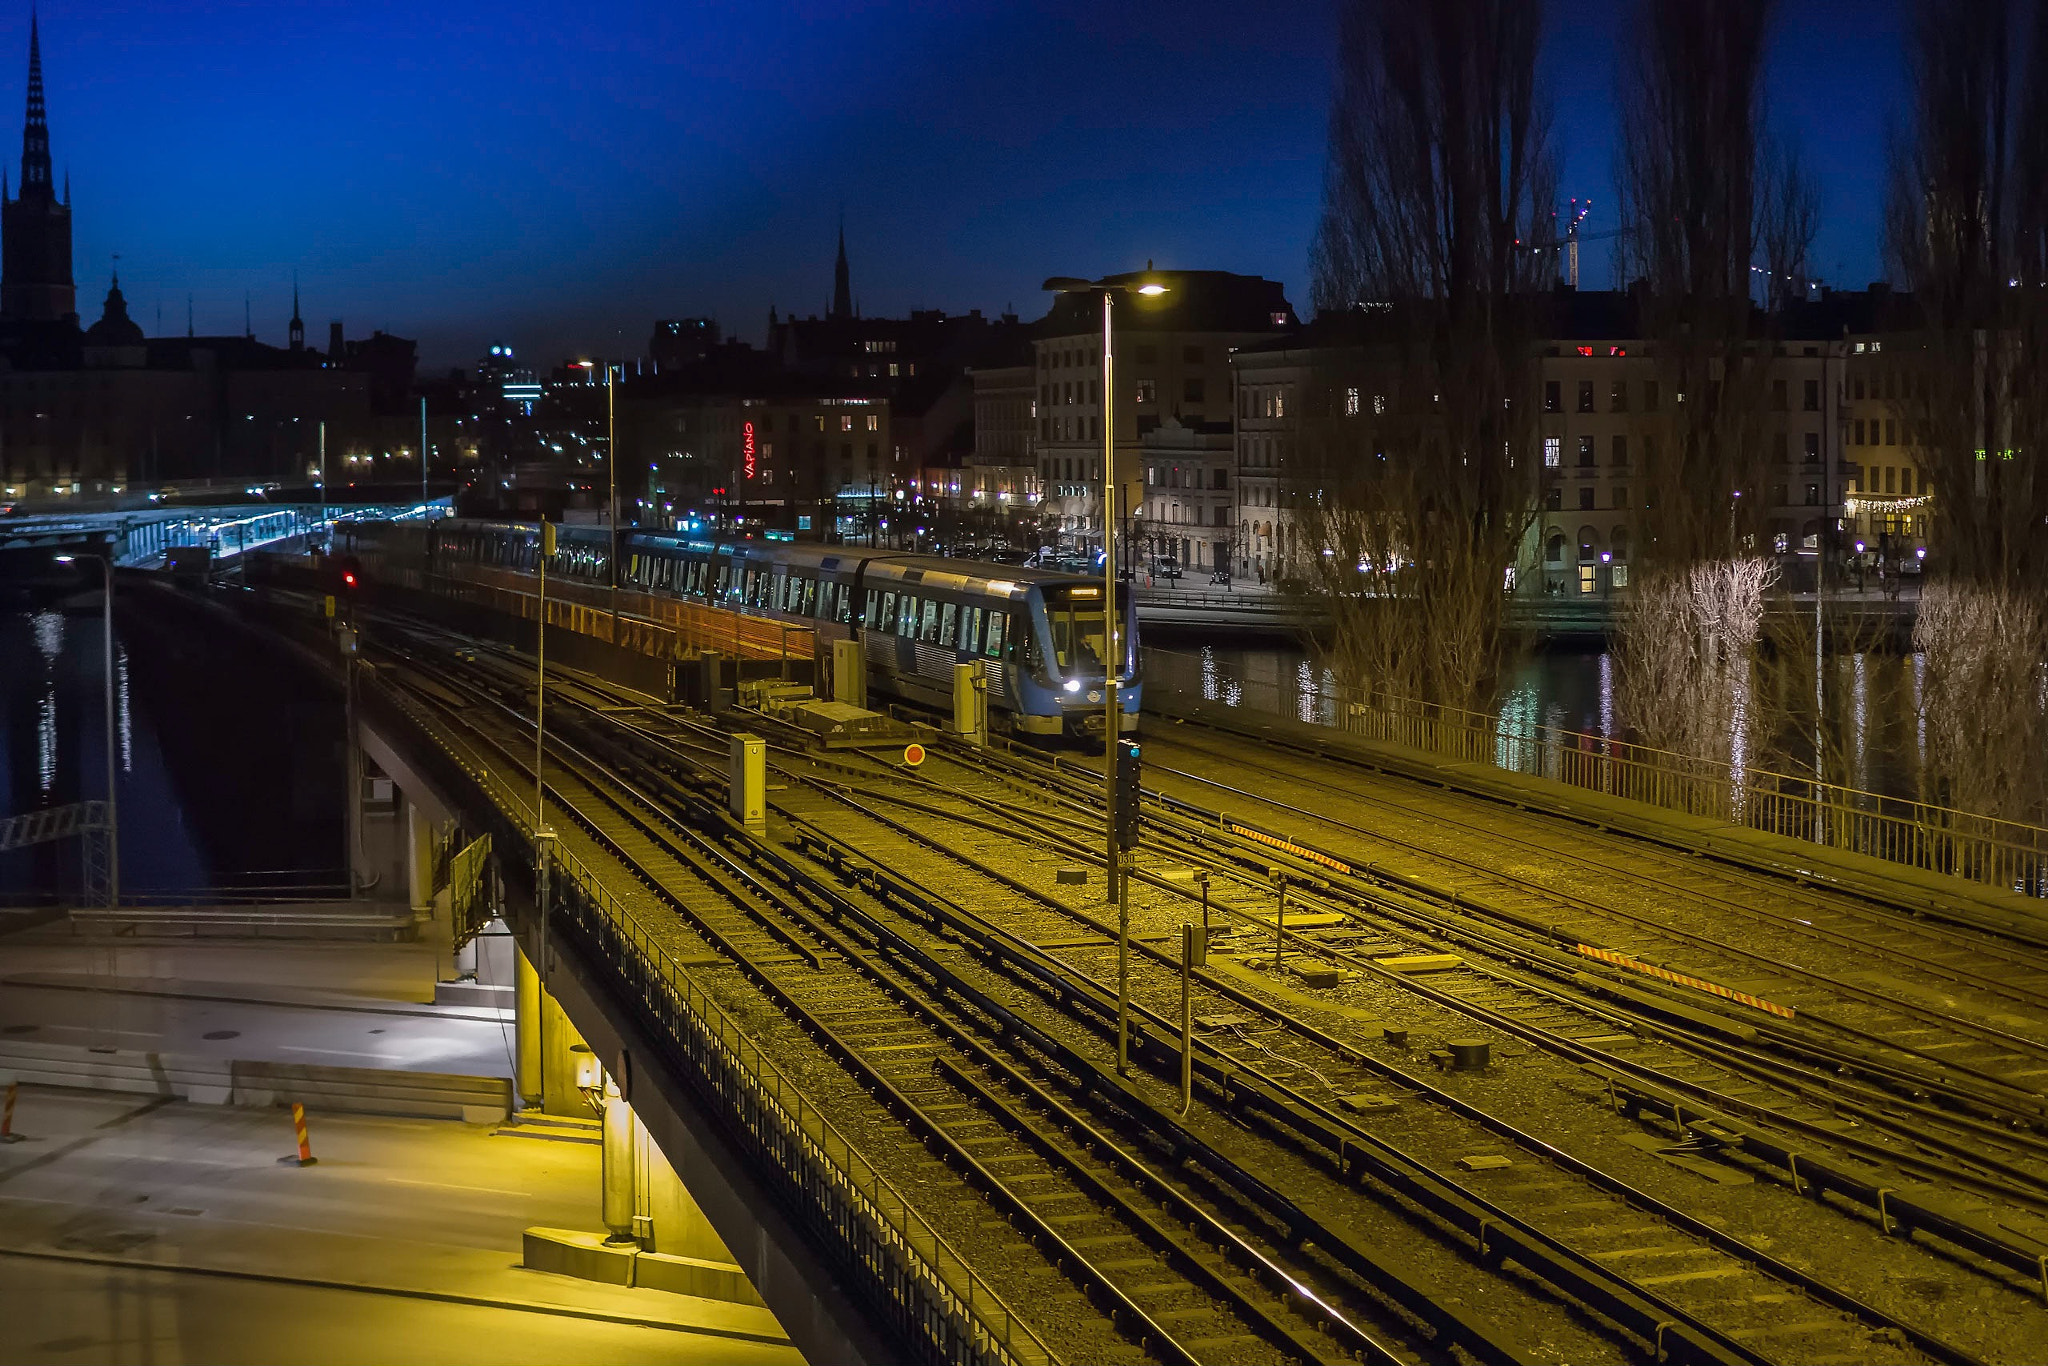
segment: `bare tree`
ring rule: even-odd
[[[1752,268],[1761,249],[1770,281],[1765,298],[1782,303],[1803,293],[1806,255],[1816,219],[1816,196],[1794,152],[1768,144],[1762,80],[1770,13],[1769,0],[1638,0],[1624,39],[1619,164],[1622,228],[1616,262],[1633,284],[1660,385],[1672,397],[1641,440],[1643,475],[1637,487],[1634,581],[1618,622],[1617,650],[1629,723],[1648,743],[1727,760],[1743,749],[1745,736],[1720,727],[1731,698],[1749,694],[1763,596],[1778,578],[1763,558],[1768,527],[1766,396],[1773,347],[1752,299]]]
[[[1886,215],[1887,254],[1922,315],[1915,348],[1895,347],[1891,385],[1905,412],[1909,443],[1931,497],[1930,582],[1920,601],[1916,638],[1928,668],[1921,703],[1928,736],[1929,797],[1984,814],[2039,820],[2048,801],[2038,757],[2048,739],[2043,694],[2048,667],[2048,361],[2048,130],[2048,18],[2040,7],[1990,0],[1963,3],[1917,0],[1908,14],[1908,117],[1893,143]]]
[[[1334,613],[1334,659],[1351,683],[1471,708],[1489,706],[1504,647],[1505,581],[1532,512],[1536,365],[1533,313],[1547,273],[1541,258],[1524,247],[1555,201],[1548,109],[1536,84],[1542,8],[1525,0],[1352,0],[1342,15],[1338,85],[1331,116],[1323,214],[1312,252],[1313,296],[1325,326],[1349,331],[1308,382],[1301,447],[1287,475],[1288,493],[1310,552],[1293,572]]]

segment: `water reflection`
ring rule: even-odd
[[[1916,796],[1928,737],[1920,706],[1925,677],[1925,658],[1879,653],[1830,656],[1825,687],[1835,717],[1822,760],[1828,777],[1865,790],[1899,796]],[[1542,652],[1519,662],[1506,681],[1498,711],[1494,762],[1507,769],[1524,769],[1540,726],[1583,734],[1594,740],[1626,738],[1626,706],[1614,660],[1608,652]],[[1195,691],[1207,702],[1272,712],[1313,723],[1334,724],[1344,703],[1333,672],[1295,648],[1261,649],[1204,646],[1186,650],[1146,647],[1148,686]],[[1815,742],[1810,715],[1796,724],[1780,715],[1745,676],[1730,684],[1730,751],[1737,762],[1796,775],[1812,774]]]

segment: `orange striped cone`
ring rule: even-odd
[[[19,1087],[18,1082],[10,1078],[6,1085],[4,1096],[4,1100],[0,1100],[0,1143],[13,1143],[23,1141],[25,1136],[12,1132],[12,1123],[17,1101]]]
[[[295,1102],[291,1107],[297,1146],[296,1164],[301,1167],[313,1165],[318,1161],[311,1153],[304,1104]]]

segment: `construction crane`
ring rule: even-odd
[[[1547,241],[1525,244],[1525,249],[1534,252],[1562,249],[1564,255],[1566,282],[1572,288],[1577,290],[1580,280],[1580,266],[1579,249],[1581,243],[1613,239],[1622,236],[1622,230],[1618,229],[1589,234],[1581,231],[1581,223],[1590,212],[1592,205],[1590,198],[1583,201],[1573,197],[1569,202],[1569,211],[1562,235],[1553,237]]]

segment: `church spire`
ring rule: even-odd
[[[849,269],[845,246],[843,214],[839,230],[837,255],[835,267],[833,301],[830,316],[835,319],[851,318],[853,311],[851,303]]]
[[[32,11],[32,22],[22,163],[22,194],[48,199],[51,195],[51,165],[43,77],[40,57],[38,20]]]
[[[304,326],[300,313],[299,289],[298,282],[294,272],[293,299],[293,310],[289,325],[289,349],[294,352],[304,351]]]

